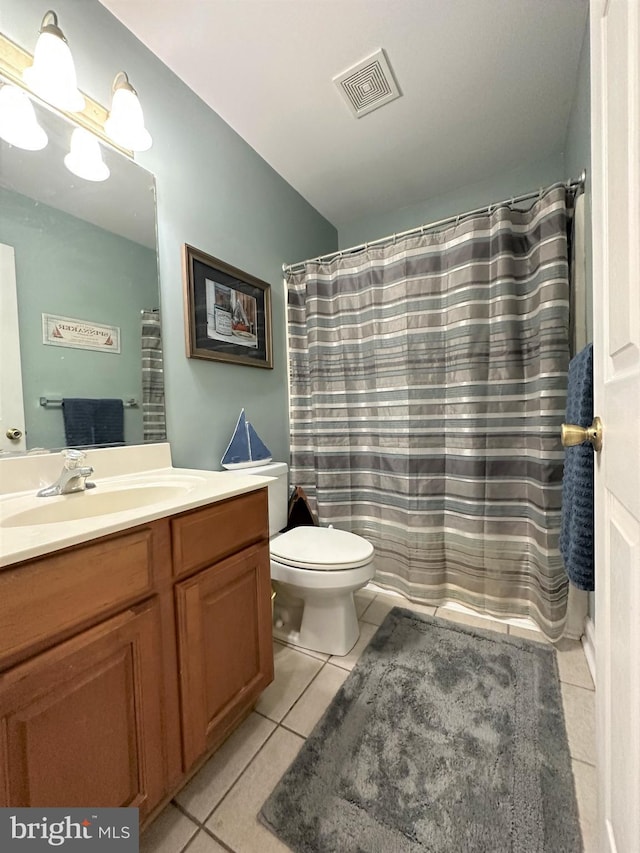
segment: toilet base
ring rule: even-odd
[[[277,595],[275,602],[273,636],[291,645],[330,655],[344,656],[349,653],[359,638],[359,628],[353,595],[351,591],[328,594],[324,590],[319,596],[306,589],[304,602],[295,595],[295,590],[285,583],[273,582]]]

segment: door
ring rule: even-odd
[[[636,853],[640,848],[640,341],[640,5],[636,0],[591,0],[591,39],[594,296],[594,409],[604,422],[604,445],[596,460],[596,703],[599,852],[604,853]]]
[[[184,763],[185,771],[200,755],[221,743],[273,679],[273,658],[271,632],[270,566],[268,544],[264,543],[247,549],[202,571],[190,579],[178,583],[175,587],[178,623],[179,664],[181,687]]]
[[[22,451],[26,450],[21,364],[19,338],[14,247],[0,243],[0,425],[0,451]]]
[[[162,676],[157,603],[151,602],[131,609],[31,659],[0,675],[0,807],[139,807],[141,821],[165,794],[162,724]]]

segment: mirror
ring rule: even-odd
[[[143,426],[142,311],[159,311],[159,295],[156,246],[155,177],[121,153],[101,143],[100,147],[111,176],[101,183],[85,180],[71,173],[64,165],[75,123],[33,99],[37,117],[48,136],[48,145],[41,151],[25,151],[0,140],[0,243],[13,248],[26,443],[21,449],[55,449],[73,444],[64,423],[72,407],[61,408],[63,398],[88,398],[95,402],[115,398],[124,400],[124,444],[138,444],[146,440],[163,440],[164,419],[161,362],[153,375],[160,426],[155,432]],[[4,260],[1,269],[3,292],[14,285]],[[0,371],[15,371],[18,358],[3,356]],[[96,443],[115,443],[108,428]],[[2,437],[10,422],[2,416]],[[150,318],[159,333],[158,313]],[[3,260],[12,255],[4,249]]]

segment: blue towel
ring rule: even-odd
[[[590,591],[594,588],[594,450],[589,442],[566,448],[565,453],[563,479],[560,548],[564,561],[566,573],[573,584],[580,589]],[[585,427],[591,426],[593,419],[593,345],[589,344],[569,362],[566,422]]]
[[[65,438],[67,446],[95,446],[124,444],[124,420],[123,403],[121,399],[100,399],[66,398],[63,401],[63,414],[65,430]]]

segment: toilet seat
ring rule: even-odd
[[[346,531],[330,528],[305,526],[292,529],[272,539],[270,544],[271,558],[283,565],[301,569],[321,571],[338,571],[358,568],[366,565],[373,559],[374,549],[372,544],[362,537]]]

